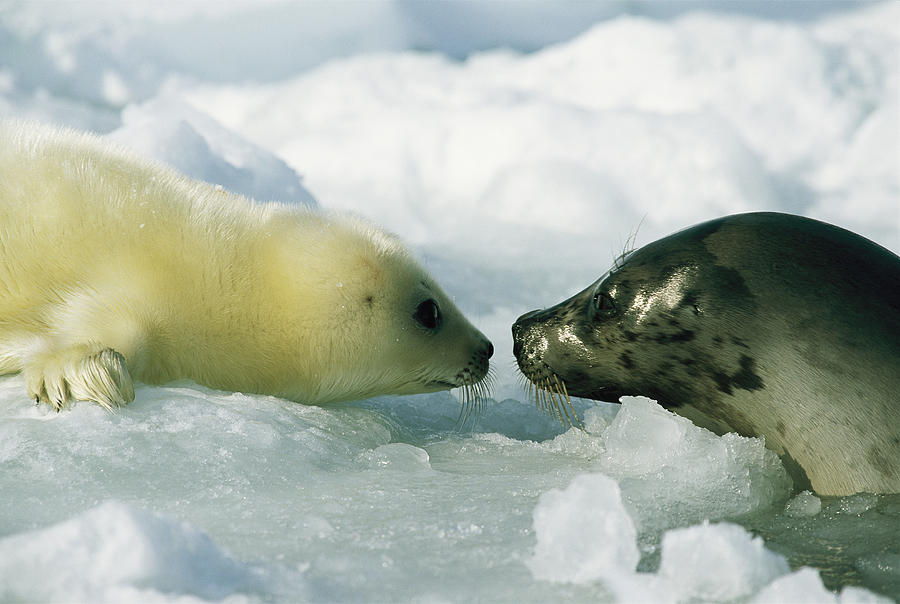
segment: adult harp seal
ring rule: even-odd
[[[551,308],[522,315],[513,326],[514,352],[521,370],[533,383],[551,389],[555,379],[572,395],[614,401],[627,394],[652,396],[669,409],[719,433],[734,431],[744,435],[765,437],[767,447],[798,462],[818,493],[841,495],[859,491],[900,493],[900,257],[848,230],[811,219],[780,213],[749,213],[718,218],[677,232],[626,255],[619,264],[587,289]]]

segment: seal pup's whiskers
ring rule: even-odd
[[[471,419],[473,427],[478,415],[482,412],[485,402],[491,397],[493,375],[493,371],[490,367],[488,372],[484,377],[477,381],[470,383],[465,383],[460,386],[461,394],[461,406],[459,414],[456,421],[457,429],[463,430]]]

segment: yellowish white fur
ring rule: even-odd
[[[155,384],[186,378],[215,388],[276,395],[306,403],[323,403],[391,393],[425,392],[475,383],[486,374],[491,345],[462,315],[395,237],[359,220],[292,205],[256,203],[105,144],[94,136],[20,122],[0,121],[0,374],[23,371],[30,394],[59,408],[72,399],[92,400],[110,408],[133,399],[132,379]],[[414,318],[419,304],[433,299],[441,311],[441,328],[429,330]]]

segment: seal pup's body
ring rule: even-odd
[[[825,223],[786,214],[754,213],[726,217],[688,228],[628,254],[622,263],[582,292],[552,308],[523,315],[513,326],[514,352],[523,373],[537,384],[551,384],[554,375],[572,395],[611,401],[626,393],[650,396],[677,413],[719,433],[730,431],[764,437],[768,447],[800,464],[817,493],[847,494],[859,491],[900,492],[900,257],[862,237]]]
[[[306,403],[323,403],[387,394],[425,392],[477,384],[486,374],[492,345],[462,315],[395,237],[357,219],[336,217],[300,206],[254,202],[203,182],[190,180],[163,166],[143,160],[88,135],[17,122],[0,122],[0,374],[23,371],[29,394],[58,408],[72,399],[92,400],[111,408],[133,399],[132,379],[155,384],[186,378],[214,388],[275,395]]]

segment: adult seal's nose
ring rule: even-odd
[[[538,309],[525,313],[519,317],[512,326],[512,332],[514,340],[514,343],[518,341],[523,330],[533,323],[541,314],[544,310]]]

